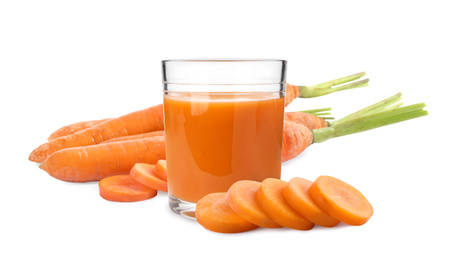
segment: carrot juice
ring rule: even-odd
[[[219,192],[225,192],[235,182],[239,180],[250,180],[261,181],[268,177],[280,178],[284,108],[284,99],[281,93],[276,94],[260,93],[255,94],[247,93],[218,93],[198,94],[190,93],[173,95],[167,92],[164,97],[166,152],[169,192],[170,196],[189,202],[195,203],[208,193]]]

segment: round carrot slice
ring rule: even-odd
[[[166,181],[167,181],[167,171],[166,160],[158,160],[155,166],[154,172],[155,172],[157,176]]]
[[[102,178],[98,183],[100,196],[105,199],[110,201],[121,202],[132,202],[146,200],[154,197],[157,195],[157,191],[146,186],[138,182],[128,175],[116,175]]]
[[[197,202],[196,207],[195,216],[198,223],[208,230],[221,233],[236,233],[248,231],[257,228],[257,226],[245,220],[235,213],[229,206],[226,200],[225,201],[226,193],[224,192],[222,193],[212,193],[205,196]]]
[[[314,224],[299,214],[287,203],[282,194],[282,189],[287,186],[287,182],[278,179],[272,178],[268,178],[263,180],[259,189],[256,194],[256,199],[258,204],[267,215],[277,223],[283,226],[290,228],[301,230],[310,230],[314,225]]]
[[[332,217],[321,209],[312,199],[309,194],[309,189],[313,182],[299,177],[294,177],[289,181],[287,186],[283,188],[282,193],[285,199],[293,209],[306,218],[312,222],[318,225],[326,227],[331,227],[336,226],[340,221]]]
[[[163,180],[156,175],[154,171],[155,167],[155,165],[144,163],[136,163],[133,167],[130,172],[130,175],[137,181],[143,184],[144,185],[157,190],[167,192],[167,181]]]
[[[255,198],[256,192],[260,188],[261,184],[260,182],[249,180],[236,181],[227,191],[226,198],[227,202],[231,209],[241,217],[246,220],[258,226],[269,228],[278,228],[282,227],[282,226],[273,221],[260,207],[257,202]]]
[[[317,204],[321,208],[333,217],[347,224],[354,225],[361,225],[367,222],[373,214],[373,209],[371,205],[364,195],[355,188],[348,184],[336,178],[329,176],[319,176],[309,189],[310,196]]]

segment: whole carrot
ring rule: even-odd
[[[69,181],[85,181],[98,180],[103,177],[118,174],[127,174],[135,162],[142,162],[154,164],[160,159],[165,159],[164,141],[164,137],[159,136],[157,137],[146,138],[129,141],[115,142],[84,147],[72,148],[62,150],[52,154],[40,167],[45,170],[51,175],[59,179]],[[298,155],[313,143],[322,142],[334,137],[351,134],[423,116],[429,114],[422,108],[426,107],[424,103],[414,105],[383,110],[375,113],[365,113],[367,115],[357,116],[362,113],[355,113],[349,116],[350,120],[344,121],[325,128],[311,130],[303,125],[291,121],[285,120],[283,141],[282,160],[285,161],[292,159]]]
[[[283,150],[282,155],[282,161],[287,161],[297,156],[309,146],[313,143],[320,143],[335,137],[352,134],[384,126],[419,117],[427,115],[429,113],[423,109],[426,104],[421,103],[412,105],[394,108],[385,108],[378,112],[373,113],[369,110],[361,110],[346,117],[349,120],[338,120],[338,122],[328,127],[310,130],[305,125],[286,120],[284,123]]]
[[[162,104],[131,113],[117,118],[111,119],[94,126],[63,137],[58,138],[42,145],[35,149],[29,156],[29,160],[36,162],[42,162],[50,155],[55,152],[66,148],[98,144],[109,139],[122,136],[131,135],[155,131],[162,130],[164,129],[163,118],[163,107]]]
[[[70,182],[81,182],[96,181],[108,176],[124,174],[128,174],[133,166],[137,163],[141,163],[156,164],[158,160],[165,159],[165,141],[163,136],[152,137],[130,141],[115,142],[82,147],[67,148],[56,152],[50,155],[40,166],[41,169],[45,170],[48,174],[57,179]]]

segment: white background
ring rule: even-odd
[[[0,259],[167,259],[171,256],[192,259],[290,259],[358,259],[409,258],[453,259],[453,205],[452,98],[453,80],[453,23],[452,10],[446,1],[237,1],[21,1],[0,2],[0,26],[1,148],[0,215]],[[275,58],[288,60],[287,81],[293,84],[312,84],[363,71],[370,77],[370,87],[347,91],[313,99],[298,99],[288,107],[288,111],[332,106],[332,114],[338,118],[401,91],[406,104],[426,102],[429,116],[313,145],[298,157],[283,165],[282,180],[298,176],[313,180],[320,175],[332,175],[357,187],[373,204],[375,212],[369,223],[358,227],[343,225],[329,229],[317,227],[307,232],[285,229],[261,229],[239,234],[220,234],[208,231],[193,221],[180,217],[169,210],[165,192],[148,201],[132,203],[116,203],[105,201],[99,196],[97,183],[67,183],[54,179],[28,160],[28,154],[45,140],[51,132],[64,125],[79,121],[118,116],[159,103],[162,97],[160,60],[174,58]]]

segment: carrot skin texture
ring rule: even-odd
[[[287,106],[295,99],[300,96],[300,91],[298,86],[292,85],[288,83],[286,83],[285,103],[285,106]]]
[[[66,148],[98,144],[106,140],[117,137],[161,130],[164,130],[163,117],[163,106],[162,104],[142,110],[133,112],[129,114],[103,122],[94,126],[77,132],[73,134],[61,137],[41,145],[32,152],[29,157],[29,160],[40,163],[44,161],[48,156],[55,152]]]
[[[281,228],[282,226],[278,224],[269,217],[260,207],[257,202],[255,198],[257,191],[260,187],[261,183],[256,181],[246,180],[235,182],[229,189],[226,195],[226,199],[231,209],[237,213],[241,217],[249,222],[261,227],[270,228]]]
[[[155,173],[155,165],[144,163],[136,163],[132,168],[130,172],[130,174],[135,180],[148,187],[161,191],[166,192],[168,191],[167,186],[167,182],[158,177]]]
[[[165,142],[164,137],[154,137],[136,140],[95,145],[83,147],[70,148],[64,149],[54,153],[39,166],[53,177],[62,181],[75,182],[84,182],[100,180],[108,176],[124,174],[128,174],[135,163],[140,162],[154,164],[161,159],[165,159]]]
[[[293,209],[306,218],[310,221],[320,226],[329,227],[333,227],[337,225],[340,221],[332,217],[327,213],[322,210],[312,199],[309,193],[309,189],[313,182],[299,177],[293,177],[288,183],[288,184],[282,191],[284,198]]]
[[[284,120],[283,144],[282,151],[282,161],[284,162],[294,158],[304,151],[307,147],[313,143],[313,136],[312,131],[303,125],[296,123],[292,121]]]
[[[229,206],[225,198],[227,193],[223,192],[224,193],[212,193],[207,195],[198,201],[196,205],[196,210],[195,214],[197,222],[201,225],[206,229],[214,232],[225,233],[237,233],[252,230],[259,227],[245,220],[235,213]]]
[[[102,142],[103,143],[108,143],[122,141],[134,140],[151,137],[158,136],[165,136],[164,131],[162,130],[158,131],[155,131],[146,133],[131,135],[113,138]]]
[[[313,228],[314,224],[296,212],[287,202],[284,198],[282,194],[282,189],[287,186],[287,182],[278,179],[272,178],[268,178],[263,180],[261,185],[259,189],[256,194],[256,199],[259,205],[266,214],[277,223],[282,226],[294,229],[301,230],[309,230]]]
[[[48,141],[51,141],[60,137],[65,136],[96,125],[105,121],[110,120],[110,118],[106,118],[108,119],[94,120],[79,122],[67,125],[60,128],[55,131],[48,137]]]
[[[131,176],[127,175],[118,175],[114,176],[111,176],[104,178],[98,183],[99,189],[99,193],[101,197],[107,200],[117,202],[133,202],[145,200],[153,198],[157,195],[157,191],[148,187],[134,180]]]
[[[373,208],[369,202],[364,196],[364,195],[355,188],[348,184],[336,178],[329,176],[319,176],[314,182],[309,189],[310,196],[315,201],[317,205],[330,215],[335,218],[349,225],[363,225],[370,219],[373,214]]]

